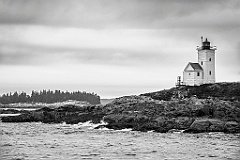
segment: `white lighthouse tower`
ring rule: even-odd
[[[198,52],[198,62],[202,68],[203,70],[203,84],[211,83],[215,83],[215,53],[216,47],[210,46],[210,42],[209,42],[206,37],[205,41],[203,41],[203,37],[201,37],[202,45],[202,46],[197,48]]]

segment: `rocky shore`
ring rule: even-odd
[[[17,116],[2,117],[2,122],[33,122],[54,123],[60,123],[65,122],[69,124],[75,124],[80,122],[93,121],[93,123],[99,123],[104,115],[102,112],[102,106],[92,105],[86,106],[66,105],[56,108],[43,107],[43,108],[31,111],[27,111],[23,110],[19,111],[15,111],[12,109],[7,110],[3,110],[2,109],[1,114],[12,113],[21,113],[21,115]],[[101,108],[100,110],[98,109]]]
[[[151,99],[150,97],[138,96],[131,96],[127,97],[124,97],[117,99],[113,102],[107,105],[105,109],[109,111],[108,113],[112,110],[111,114],[109,114],[104,117],[104,121],[108,122],[107,127],[114,129],[133,128],[133,130],[142,131],[148,131],[153,130],[159,132],[166,132],[174,130],[179,130],[179,131],[195,133],[204,132],[217,132],[236,133],[240,133],[240,102],[232,102],[220,100],[204,99],[191,98],[187,98],[180,100],[162,101]]]
[[[22,115],[11,117],[2,117],[2,122],[33,122],[54,123],[59,123],[64,122],[72,124],[82,122],[91,121],[94,123],[98,123],[102,120],[108,123],[106,125],[97,127],[97,128],[106,127],[112,129],[118,129],[131,128],[137,131],[144,131],[167,132],[178,131],[190,133],[211,132],[240,133],[240,83],[218,83],[220,84],[205,85],[197,87],[190,87],[184,86],[156,92],[144,94],[139,96],[127,96],[118,98],[111,102],[105,105],[87,105],[83,106],[67,105],[56,108],[50,108],[46,107],[33,111],[25,111],[20,114]]]

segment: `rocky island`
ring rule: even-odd
[[[206,84],[199,86],[183,86],[175,87],[166,90],[138,95],[120,97],[105,105],[94,105],[88,104],[80,106],[74,105],[65,105],[55,108],[45,107],[32,111],[25,111],[17,116],[1,117],[2,122],[32,122],[55,123],[65,122],[71,124],[76,124],[80,122],[92,121],[94,123],[98,123],[102,120],[108,124],[104,125],[101,125],[95,128],[106,127],[112,129],[119,129],[130,128],[136,131],[149,131],[162,132],[180,131],[189,133],[212,132],[240,133],[240,82],[236,82],[232,83],[224,83]],[[0,112],[8,112],[6,110]]]

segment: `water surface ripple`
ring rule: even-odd
[[[63,124],[24,123],[0,123],[0,160],[43,160],[47,159],[52,160],[67,159],[71,160],[88,159],[99,160],[97,159],[110,160],[124,160],[151,159],[176,160],[190,160],[194,159],[203,160],[240,160],[240,134],[209,133],[195,134],[169,133],[161,134],[163,133],[126,131],[98,130],[94,130],[90,125],[82,124],[73,125]]]

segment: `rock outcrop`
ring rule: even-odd
[[[68,106],[63,106],[58,108],[52,109],[53,108],[44,107],[40,109],[33,111],[29,111],[25,112],[18,116],[4,117],[2,117],[2,122],[35,122],[54,123],[58,123],[65,122],[71,124],[77,124],[75,123],[90,121],[90,120],[94,123],[99,123],[104,115],[99,108],[99,106],[89,105],[91,106],[85,106],[81,107],[72,105],[66,105]]]
[[[174,87],[170,89],[163,90],[155,92],[147,93],[141,95],[146,96],[147,96],[157,100],[162,100],[169,101],[173,99],[174,98],[189,98],[193,96],[194,96],[200,99],[206,99],[210,97],[212,98],[216,98],[220,100],[231,101],[240,101],[240,82],[235,82],[229,83],[225,82],[225,83],[203,84],[205,85],[197,86],[186,86]]]
[[[240,87],[239,83],[224,83],[222,84],[210,84],[197,87],[182,86],[182,87],[146,94],[138,96],[126,96],[118,98],[103,106],[101,105],[89,105],[83,106],[67,105],[56,108],[50,108],[46,107],[33,111],[25,112],[18,116],[12,117],[2,117],[2,122],[36,122],[40,121],[46,123],[57,123],[64,122],[73,124],[74,123],[85,122],[90,120],[94,123],[98,123],[103,119],[107,124],[99,127],[106,127],[112,129],[119,129],[130,128],[137,131],[147,131],[166,132],[183,131],[189,133],[212,132],[240,133]],[[182,95],[179,95],[180,91]]]
[[[170,101],[165,101],[155,100],[149,97],[145,96],[125,96],[117,99],[111,103],[107,104],[105,108],[107,114],[103,120],[109,123],[106,127],[113,129],[133,128],[133,130],[144,131],[154,130],[158,132],[166,132],[173,129],[180,130],[186,130],[185,132],[199,133],[200,132],[217,132],[240,133],[239,127],[240,121],[240,102],[236,101],[227,101],[215,99],[199,99],[195,97],[182,99],[173,99]]]

